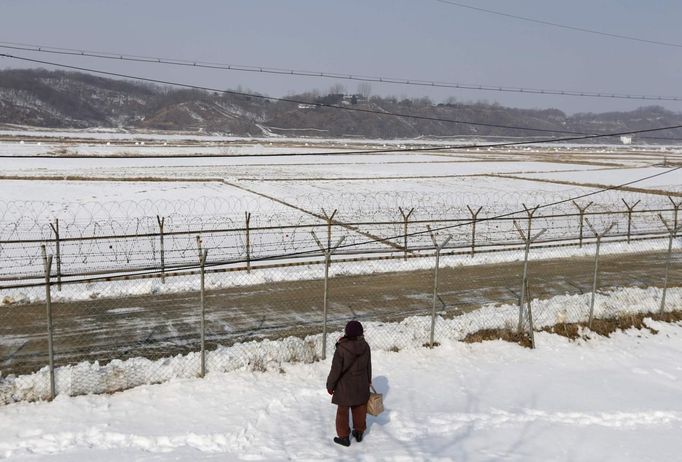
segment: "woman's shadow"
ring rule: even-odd
[[[379,393],[383,395],[384,412],[383,412],[378,416],[367,415],[367,427],[366,432],[369,433],[373,425],[375,424],[383,426],[390,422],[389,410],[386,406],[390,388],[389,386],[387,377],[383,376],[379,376],[372,379],[372,384],[378,394]]]

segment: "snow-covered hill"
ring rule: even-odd
[[[492,138],[524,138],[550,137],[564,133],[606,133],[682,124],[682,115],[657,107],[645,107],[629,112],[567,115],[556,109],[521,109],[481,103],[434,103],[427,98],[401,99],[390,97],[355,98],[337,94],[322,96],[316,92],[290,96],[291,102],[279,101],[249,92],[214,92],[187,90],[98,77],[80,73],[26,69],[0,71],[0,123],[63,128],[110,127],[165,130],[186,130],[227,133],[244,136],[280,136],[394,138],[441,137]],[[671,130],[647,137],[635,137],[635,141],[663,142],[655,137],[682,138],[682,130]],[[361,111],[345,111],[327,107],[316,107],[314,103],[329,104]],[[415,115],[419,118],[377,116],[386,112]],[[526,127],[542,130],[511,129],[504,126]],[[605,140],[618,143],[618,137]],[[475,123],[455,123],[457,120]]]

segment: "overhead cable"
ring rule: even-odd
[[[248,158],[253,157],[257,158],[307,156],[341,156],[371,154],[439,151],[481,149],[532,145],[576,141],[632,135],[678,129],[682,129],[682,124],[676,125],[645,129],[624,131],[601,134],[591,134],[569,137],[514,141],[497,143],[477,144],[462,144],[442,146],[390,148],[371,150],[308,152],[289,152],[285,153],[239,154],[174,155],[152,154],[142,154],[134,156],[124,157],[117,155],[60,155],[52,156],[30,155],[20,155],[2,154],[0,158],[53,158],[57,159],[72,158],[115,158],[119,159],[144,158]]]
[[[682,44],[642,38],[628,35],[611,33],[597,30],[563,24],[545,20],[523,16],[513,14],[474,6],[457,2],[450,0],[434,0],[440,3],[485,13],[514,19],[529,22],[580,32],[609,37],[611,38],[632,41],[654,45],[679,48],[682,48]]]
[[[306,101],[289,98],[270,97],[263,95],[232,90],[226,90],[196,85],[113,72],[59,63],[0,53],[0,57],[3,57],[79,71],[159,84],[192,89],[260,99],[312,105],[318,107],[402,118],[434,121],[467,125],[551,133],[562,133],[576,136],[561,138],[557,138],[479,145],[458,145],[433,148],[410,148],[398,150],[393,149],[349,152],[345,154],[362,154],[386,152],[413,151],[483,148],[572,141],[621,136],[670,130],[682,128],[682,125],[676,125],[646,129],[634,130],[603,134],[586,134],[582,132],[525,127],[483,123],[384,111]],[[269,156],[292,156],[297,154],[283,153],[277,153]],[[327,155],[341,155],[337,151]],[[221,157],[233,157],[234,155],[225,154]],[[663,138],[671,141],[676,139],[670,138]]]
[[[339,106],[327,103],[306,101],[292,98],[274,97],[259,94],[233,90],[228,90],[145,77],[78,66],[69,65],[50,61],[38,60],[30,58],[2,53],[0,53],[0,57],[4,57],[17,60],[67,69],[140,81],[191,89],[265,100],[286,102],[353,112],[420,120],[425,120],[465,125],[516,130],[521,130],[548,133],[557,133],[573,135],[580,135],[576,138],[569,138],[564,141],[569,141],[577,139],[584,139],[617,136],[621,134],[632,134],[673,129],[682,127],[677,125],[671,127],[621,132],[617,134],[587,134],[580,132],[565,130],[539,128],[477,122],[394,112],[349,106]],[[518,144],[526,144],[524,143],[512,143],[509,145]]]
[[[0,48],[58,55],[77,56],[122,61],[160,64],[208,69],[254,73],[324,78],[372,83],[441,88],[494,92],[597,98],[657,101],[682,101],[682,96],[647,95],[600,91],[584,91],[576,90],[535,88],[436,81],[393,77],[387,77],[360,75],[349,73],[338,73],[289,69],[271,67],[235,64],[229,64],[172,58],[153,57],[119,53],[61,48],[10,42],[0,42]]]
[[[0,53],[0,57],[4,57],[32,63],[53,66],[61,68],[140,81],[158,84],[217,93],[227,94],[244,97],[272,101],[278,101],[324,108],[330,108],[353,112],[412,119],[423,120],[484,127],[531,131],[548,133],[584,134],[581,132],[506,125],[478,122],[464,121],[460,120],[393,112],[348,106],[339,106],[332,104],[285,97],[272,97],[260,94],[233,90],[228,90],[164,80],[106,71],[84,67],[65,64]]]

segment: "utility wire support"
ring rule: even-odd
[[[434,0],[440,3],[476,11],[488,14],[500,16],[518,20],[580,32],[613,38],[655,45],[678,48],[682,48],[682,44],[677,43],[653,40],[628,35],[611,33],[582,27],[568,25],[540,19],[517,15],[499,11],[477,7],[449,0]]]
[[[443,81],[360,75],[349,73],[344,73],[288,69],[260,66],[220,63],[181,59],[144,56],[129,54],[53,47],[11,42],[0,42],[0,48],[4,49],[39,53],[144,63],[241,72],[290,76],[311,77],[394,85],[458,89],[465,90],[510,93],[517,93],[574,97],[659,101],[682,101],[682,96],[632,94],[601,91],[585,91],[568,89],[535,88],[501,85],[481,84]]]

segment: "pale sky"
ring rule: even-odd
[[[434,0],[234,0],[230,1],[124,0],[4,0],[0,2],[0,41],[225,63],[489,85],[676,96],[682,96],[679,85],[682,68],[682,47],[665,47],[586,34],[486,14],[439,3]],[[574,0],[567,2],[540,0],[460,0],[461,3],[600,31],[682,44],[682,1],[604,0]],[[213,70],[175,68],[161,65],[103,61],[90,59],[0,50],[4,52],[112,71],[220,88],[245,87],[274,97],[314,89],[325,91],[337,82],[353,93],[359,83],[317,78],[265,75]],[[569,112],[628,110],[657,103],[675,111],[682,111],[682,102],[659,103],[428,88],[373,83],[373,94],[416,97],[427,96],[438,102],[451,96],[463,101],[485,100],[511,106],[538,108],[553,107]],[[29,66],[24,63],[0,57],[0,68]]]

